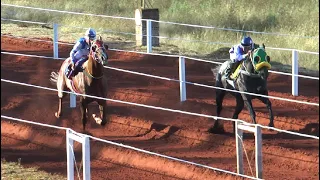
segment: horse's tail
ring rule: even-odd
[[[56,84],[58,79],[59,75],[58,73],[53,71],[52,73],[51,71],[51,75],[49,76],[51,76],[50,81],[52,84]]]
[[[214,69],[212,66],[211,70],[213,74],[214,79],[215,79],[216,81],[219,76],[219,73],[218,75],[221,65],[217,65],[219,66],[215,66]]]

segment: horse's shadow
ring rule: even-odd
[[[295,135],[284,132],[279,132],[275,134],[263,134],[262,132],[262,140],[271,140],[278,139],[295,140],[309,139],[311,138],[297,135]],[[319,137],[319,123],[309,123],[303,128],[297,131],[298,130],[287,130],[296,133],[304,134],[309,135],[315,136]],[[254,139],[255,137],[253,133],[248,133],[244,132],[243,134],[243,138],[248,139]],[[274,130],[270,130],[268,131],[272,131]]]
[[[137,135],[136,137],[140,137],[145,136],[153,131],[156,131],[157,135],[157,137],[156,139],[164,139],[169,137],[177,132],[180,128],[179,128],[175,126],[166,125],[157,123],[152,123],[151,127],[147,131],[142,134]],[[156,138],[154,137],[151,139],[155,139]]]

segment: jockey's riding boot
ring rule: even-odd
[[[71,69],[71,71],[70,69],[68,75],[67,73],[67,78],[71,80],[73,79],[71,78],[75,75],[72,74],[74,74],[74,70]]]
[[[234,64],[231,60],[228,64],[227,68],[226,69],[226,74],[225,75],[227,80],[232,80],[231,77],[233,66],[235,63]]]

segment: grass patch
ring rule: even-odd
[[[42,179],[51,180],[55,180],[59,179],[60,180],[67,179],[67,178],[60,175],[47,173],[48,172],[40,171],[38,167],[32,168],[25,168],[18,162],[7,162],[6,160],[2,159],[1,160],[1,179],[5,179],[26,180],[44,180]]]

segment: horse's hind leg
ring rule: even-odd
[[[62,113],[62,101],[65,95],[65,93],[61,92],[64,90],[65,84],[65,80],[64,82],[63,77],[59,77],[61,76],[60,74],[57,81],[58,97],[59,97],[58,110],[55,114],[56,117],[59,118],[61,117]]]
[[[60,98],[59,96],[58,110],[59,111],[55,112],[55,116],[58,118],[60,118],[62,114],[62,106],[61,108],[62,104],[62,101],[63,97]]]

